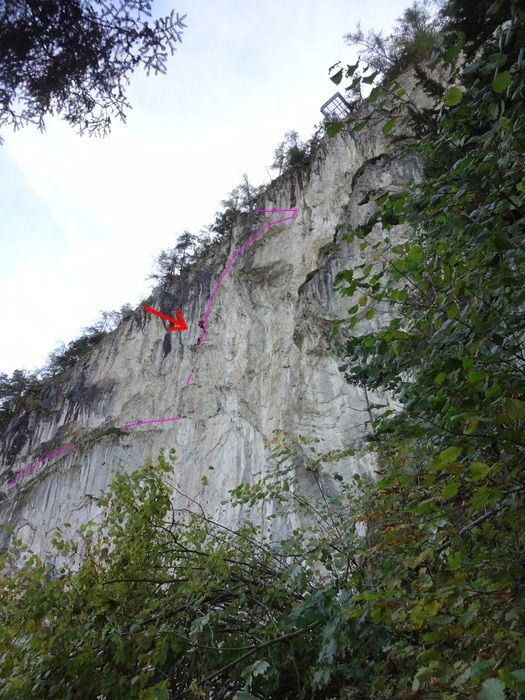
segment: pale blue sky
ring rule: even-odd
[[[245,171],[255,185],[269,181],[266,169],[272,162],[273,150],[287,130],[296,129],[305,141],[322,117],[318,108],[337,90],[327,77],[328,68],[339,60],[352,64],[357,54],[341,38],[361,20],[364,28],[391,29],[411,0],[368,0],[367,4],[353,0],[264,0],[260,2],[238,0],[156,0],[153,4],[155,15],[174,9],[186,18],[187,28],[165,76],[134,75],[127,95],[133,107],[126,124],[115,124],[111,135],[103,140],[79,136],[60,119],[48,119],[44,135],[31,127],[15,133],[4,130],[5,145],[0,147],[0,209],[2,213],[0,228],[0,372],[39,368],[59,341],[70,342],[104,310],[116,309],[126,302],[135,305],[148,294],[153,255],[175,243],[176,235],[186,229],[195,233],[212,221],[223,197],[240,182]]]

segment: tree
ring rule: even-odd
[[[440,4],[443,0],[416,0],[411,7],[407,8],[401,17],[397,20],[394,32],[386,37],[383,33],[371,30],[365,35],[359,22],[356,30],[347,34],[344,38],[349,45],[363,48],[362,58],[372,69],[391,78],[401,73],[408,68],[418,64],[428,59],[438,39],[441,23],[439,17],[433,10],[436,4]]]
[[[162,453],[156,464],[149,462],[131,474],[117,474],[97,505],[102,509],[102,521],[87,523],[71,538],[59,529],[54,533],[52,554],[43,562],[17,540],[0,558],[0,694],[6,699],[98,697],[156,699],[213,697],[224,700],[234,697],[280,698],[292,700],[303,697],[334,698],[345,688],[349,699],[356,683],[378,698],[389,634],[383,626],[374,624],[366,614],[352,620],[348,614],[352,609],[349,575],[355,536],[342,528],[343,520],[356,504],[348,492],[337,501],[337,509],[325,499],[314,506],[293,495],[293,460],[297,452],[314,475],[323,461],[303,437],[290,442],[278,432],[270,445],[275,463],[272,476],[254,485],[242,484],[231,492],[231,507],[246,510],[263,498],[275,499],[276,507],[317,517],[317,527],[300,528],[279,545],[270,541],[247,519],[234,530],[213,521],[200,507],[194,513],[173,508],[173,489],[166,481],[173,468]],[[64,558],[59,569],[53,561],[57,554]],[[342,455],[333,452],[326,458],[336,462]],[[327,571],[324,577],[319,570],[320,560]]]
[[[15,130],[32,122],[44,131],[44,116],[58,114],[81,133],[105,135],[109,132],[113,114],[124,121],[129,104],[124,94],[131,74],[141,65],[148,73],[165,73],[168,53],[174,54],[176,44],[181,38],[185,16],[170,14],[149,23],[151,3],[146,0],[120,0],[116,2],[95,0],[5,0],[0,8],[0,126],[11,125]]]
[[[0,403],[9,402],[15,402],[21,399],[29,391],[38,387],[38,382],[35,376],[31,373],[24,370],[15,370],[10,378],[6,373],[0,373]]]
[[[219,235],[219,237],[231,235],[234,226],[241,213],[247,213],[252,211],[258,197],[264,189],[264,186],[256,187],[250,184],[247,174],[243,174],[243,183],[234,188],[229,194],[226,199],[221,201],[222,211],[216,213],[212,230]]]
[[[472,60],[481,48],[486,53],[497,50],[494,39],[500,24],[500,12],[505,11],[509,16],[513,10],[519,13],[519,2],[515,0],[503,0],[496,2],[489,0],[447,0],[441,8],[440,13],[448,39],[453,43],[454,37],[461,33],[465,34],[465,43],[463,49],[463,54],[467,59]],[[490,10],[498,8],[496,12]]]
[[[37,409],[41,407],[40,401],[36,398],[43,385],[43,381],[39,376],[39,372],[30,372],[18,369],[13,372],[11,377],[4,373],[0,373],[0,428],[4,428],[16,414],[25,409]]]
[[[376,211],[347,236],[359,255],[369,251],[369,260],[336,276],[342,295],[351,298],[350,323],[342,320],[340,350],[345,379],[392,401],[377,400],[371,405],[370,444],[379,453],[380,479],[363,516],[371,539],[362,576],[370,582],[372,617],[398,634],[393,661],[398,664],[404,649],[415,663],[412,690],[422,698],[430,684],[450,698],[520,698],[525,691],[523,661],[525,618],[523,539],[525,422],[524,341],[525,333],[525,198],[523,125],[525,118],[525,14],[518,3],[495,2],[486,7],[495,34],[469,35],[479,48],[472,63],[470,45],[464,55],[465,33],[453,37],[435,63],[448,79],[437,119],[428,121],[426,133],[391,158],[416,154],[422,163],[432,162],[420,183],[408,182],[403,190],[370,192],[366,200],[376,203]],[[368,101],[369,111],[381,116],[385,136],[404,120],[404,134],[411,121],[406,94],[394,79],[375,87]],[[372,331],[360,331],[357,324],[387,310],[391,318]],[[361,116],[349,120],[356,128],[371,123]],[[404,225],[403,238],[394,240],[394,226]]]
[[[195,260],[195,253],[198,237],[186,230],[177,238],[177,243],[174,250],[175,250],[179,257],[180,270],[182,270],[189,264]]]
[[[305,143],[300,140],[298,132],[292,130],[286,133],[283,140],[274,150],[274,160],[270,169],[278,170],[280,175],[287,170],[300,170],[309,166],[312,161],[317,149],[319,142],[319,129],[318,127],[309,141]]]
[[[154,261],[155,271],[149,275],[147,279],[153,279],[162,282],[168,282],[173,281],[180,271],[180,253],[174,248],[161,251],[155,258]]]
[[[84,330],[81,336],[76,339],[69,342],[67,346],[63,343],[50,353],[48,357],[45,365],[41,372],[44,379],[48,379],[57,376],[70,369],[71,369],[106,337],[106,332],[98,329],[95,325]]]
[[[292,130],[285,133],[283,141],[274,149],[274,160],[270,168],[273,170],[278,170],[279,175],[291,165],[291,161],[297,161],[301,154],[304,150],[302,142],[300,141],[298,132],[293,130]]]

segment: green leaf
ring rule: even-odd
[[[343,77],[343,69],[340,69],[337,73],[330,77],[330,80],[336,84],[337,85],[339,85]]]
[[[392,130],[396,123],[397,119],[395,117],[391,119],[382,127],[382,132],[384,135],[388,135]]]
[[[483,509],[488,505],[494,504],[500,502],[504,497],[503,492],[498,488],[494,487],[490,488],[484,485],[477,489],[472,498],[472,507],[474,511]]]
[[[454,497],[458,492],[460,485],[460,481],[452,481],[445,486],[442,490],[442,494],[443,498],[448,499]]]
[[[454,461],[458,458],[462,451],[462,448],[455,446],[451,446],[440,453],[438,460],[441,463],[449,463]]]
[[[378,75],[379,75],[380,71],[374,71],[373,73],[367,76],[362,78],[362,82],[366,84],[372,84]]]
[[[457,317],[459,310],[457,304],[453,303],[449,308],[447,311],[447,316],[449,319],[453,319]]]
[[[499,384],[494,384],[489,387],[485,389],[484,394],[486,398],[492,398],[498,396],[500,396],[502,392],[502,388]]]
[[[380,95],[381,93],[381,86],[375,86],[371,91],[367,99],[368,101],[372,103],[376,101]]]
[[[456,106],[461,101],[463,96],[461,91],[457,86],[453,86],[449,88],[445,97],[444,104],[448,106]]]
[[[462,561],[462,553],[459,551],[454,553],[450,553],[447,558],[450,571],[454,571],[460,568]]]
[[[368,119],[366,119],[354,125],[353,126],[353,130],[354,132],[358,132],[362,130],[367,124],[368,123]]]
[[[471,473],[472,477],[472,481],[478,481],[482,479],[489,473],[490,469],[489,465],[479,462],[473,462],[470,466]]]
[[[444,632],[434,631],[423,635],[423,641],[428,644],[434,644],[439,642],[446,638]]]
[[[489,15],[494,15],[498,13],[501,7],[502,1],[503,0],[496,0],[491,6],[488,10],[487,13]]]
[[[422,682],[426,682],[434,675],[433,671],[429,668],[425,667],[421,667],[423,668],[419,669],[415,676],[416,679]]]
[[[415,245],[410,248],[408,252],[408,256],[409,260],[418,261],[419,261],[423,259],[423,250],[421,246],[419,245]]]
[[[264,676],[271,665],[266,661],[260,659],[244,668],[241,672],[242,677],[246,679],[249,685],[252,679],[257,676],[260,675]]]
[[[425,603],[424,608],[425,610],[430,617],[435,617],[439,611],[440,607],[441,607],[439,601],[435,600]]]
[[[432,548],[428,548],[423,551],[416,557],[412,558],[405,559],[405,565],[409,568],[413,569],[420,565],[425,559],[432,559],[434,555],[434,551]]]
[[[518,399],[513,399],[511,398],[506,400],[505,405],[505,409],[509,417],[512,421],[517,421],[525,417],[525,402]]]
[[[326,130],[328,134],[329,137],[333,137],[335,136],[343,130],[344,124],[340,123],[327,123],[326,126]]]
[[[465,43],[466,39],[465,33],[461,32],[459,36],[458,40],[455,45],[447,50],[443,55],[443,60],[447,63],[453,63],[456,59]]]
[[[371,308],[366,312],[365,317],[366,319],[371,320],[375,315],[375,309],[373,308]]]
[[[421,626],[428,618],[428,616],[421,605],[417,603],[417,605],[413,607],[410,613],[410,618],[417,626]]]
[[[484,381],[489,375],[486,371],[478,370],[471,370],[468,375],[468,380],[467,380],[469,384],[477,384]]]
[[[505,691],[503,683],[498,678],[490,678],[483,682],[481,691],[477,694],[477,700],[505,700]]]
[[[512,82],[512,76],[510,71],[505,71],[501,73],[492,81],[491,86],[495,93],[501,93],[505,91]]]
[[[509,673],[504,671],[500,671],[500,678],[503,682],[507,688],[520,693],[525,693],[525,669],[518,669]]]

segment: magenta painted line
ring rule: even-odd
[[[30,471],[39,464],[64,451],[72,447],[73,443],[67,446],[38,461],[30,467],[21,473],[16,477],[14,481],[8,484],[7,488],[9,488],[14,484],[15,484],[17,480]]]
[[[140,425],[144,425],[152,423],[161,422],[171,421],[175,420],[179,420],[181,419],[177,417],[175,418],[160,419],[143,422],[138,422],[130,424],[127,424],[121,427],[121,429]]]
[[[297,215],[297,210],[292,209],[288,210],[268,210],[254,209],[261,213],[292,213],[292,216],[285,217],[265,224],[257,234],[238,250],[233,255],[208,301],[208,305],[204,321],[204,326],[199,343],[203,343],[207,322],[211,307],[211,302],[231,266],[240,253],[242,252],[254,242],[272,225],[293,219]],[[8,488],[15,484],[21,477],[30,471],[39,464],[64,451],[71,448],[73,444],[67,446],[38,461],[30,467],[17,476],[14,481],[7,485]],[[180,420],[179,416],[174,418],[160,419],[142,422],[136,422],[122,426],[121,429],[154,423]],[[192,375],[189,375],[186,386],[190,383]]]
[[[282,218],[278,220],[267,223],[261,229],[254,237],[238,250],[234,254],[218,282],[209,299],[206,313],[204,319],[204,326],[202,330],[201,338],[199,340],[199,344],[202,346],[206,330],[207,322],[211,308],[211,303],[213,298],[218,290],[228,271],[235,260],[241,252],[242,252],[254,242],[272,225],[293,219],[297,215],[297,210],[292,209],[288,210],[268,210],[254,209],[260,213],[286,213],[293,212],[292,216]]]
[[[70,448],[74,446],[74,444],[71,444],[53,453],[38,461],[30,467],[24,471],[18,474],[14,481],[7,485],[7,488],[9,488],[16,483],[19,479],[30,471],[39,464]],[[122,429],[125,428],[159,422],[163,422],[177,420],[181,419],[177,417],[175,418],[159,419],[150,421],[142,422],[138,422],[122,426]]]

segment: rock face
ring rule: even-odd
[[[221,505],[231,489],[268,467],[266,445],[274,430],[321,438],[326,449],[360,446],[368,407],[362,390],[344,382],[328,336],[334,320],[344,318],[352,301],[333,291],[335,273],[361,260],[359,245],[345,242],[346,226],[361,223],[372,205],[358,206],[364,192],[400,188],[406,180],[418,177],[417,163],[408,160],[384,166],[380,157],[389,149],[385,138],[367,129],[356,135],[346,131],[333,139],[324,139],[310,171],[282,175],[270,187],[260,208],[270,210],[298,210],[293,219],[271,225],[234,259],[211,302],[203,345],[199,344],[198,320],[204,318],[210,297],[232,259],[265,225],[291,214],[247,214],[237,225],[230,240],[219,242],[184,277],[156,292],[147,304],[170,317],[179,308],[190,330],[182,332],[167,332],[167,322],[140,308],[75,367],[42,392],[44,411],[21,414],[11,422],[0,441],[0,545],[7,543],[7,524],[38,553],[45,552],[54,529],[65,521],[75,527],[100,514],[94,502],[116,469],[133,470],[150,457],[154,460],[161,449],[176,449],[177,459],[173,464],[173,483],[225,524],[234,524],[239,513]],[[369,458],[357,456],[335,467],[342,474],[371,469]],[[128,424],[168,418],[180,419],[123,428]],[[62,451],[31,469],[32,464],[58,451]],[[262,506],[258,517],[263,523],[268,512]],[[30,470],[9,487],[20,472]],[[311,477],[304,469],[305,488]],[[203,475],[210,481],[205,489],[202,484]]]

